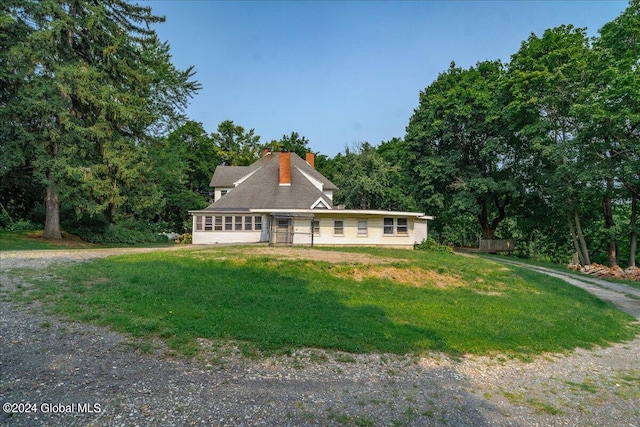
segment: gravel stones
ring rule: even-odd
[[[37,411],[26,413],[0,412],[0,425],[31,426],[313,426],[317,425],[376,426],[402,425],[409,426],[507,426],[640,425],[640,339],[603,348],[540,356],[529,362],[509,359],[499,355],[488,357],[471,356],[455,359],[436,353],[420,357],[415,355],[357,354],[301,349],[290,354],[255,359],[243,357],[233,345],[200,340],[200,352],[194,359],[173,355],[161,341],[143,342],[101,327],[69,322],[44,314],[36,304],[25,306],[15,302],[8,296],[18,283],[29,286],[23,279],[6,273],[12,268],[84,259],[64,251],[56,251],[52,257],[26,257],[2,258],[0,276],[0,403],[35,404]]]

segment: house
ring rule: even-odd
[[[399,247],[412,247],[414,243],[423,241],[427,234],[427,220],[433,218],[417,212],[404,212],[344,209],[333,205],[333,194],[338,188],[314,168],[314,154],[309,152],[304,160],[295,153],[264,150],[261,158],[249,166],[217,166],[210,184],[214,189],[214,202],[206,209],[189,211],[193,218],[193,243],[198,244],[267,242],[271,244],[322,245],[384,245]]]

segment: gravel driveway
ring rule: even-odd
[[[467,357],[457,360],[435,353],[423,358],[380,354],[357,355],[308,349],[286,355],[257,360],[244,358],[232,347],[222,349],[202,340],[200,356],[190,359],[172,355],[161,342],[153,343],[151,351],[130,337],[103,328],[70,322],[43,314],[36,304],[26,307],[11,301],[8,295],[16,286],[28,286],[25,280],[10,273],[12,269],[28,266],[43,267],[52,262],[82,261],[127,250],[105,250],[97,251],[37,251],[0,253],[0,399],[0,425],[33,426],[256,426],[346,425],[351,426],[585,426],[640,426],[640,338],[606,348],[579,350],[566,355],[548,354],[528,363],[499,357]]]

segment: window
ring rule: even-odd
[[[367,221],[365,220],[359,220],[357,224],[358,226],[357,234],[360,236],[366,236],[368,233]]]
[[[318,220],[313,220],[312,229],[313,227],[313,235],[315,236],[319,236],[320,234],[320,221]]]
[[[223,196],[227,194],[228,192],[228,190],[221,190],[220,193],[221,196]]]
[[[334,222],[334,235],[343,235],[344,233],[344,224],[343,220],[337,220],[335,221]]]
[[[394,218],[384,218],[384,227],[383,234],[388,235],[393,235],[394,233]]]
[[[384,228],[383,235],[408,235],[408,222],[407,218],[384,218]]]
[[[407,219],[405,218],[397,218],[397,226],[396,230],[397,234],[401,234],[405,235],[408,234],[408,228]]]
[[[194,231],[253,231],[258,231],[262,230],[262,216],[244,216],[240,215],[234,216],[211,216],[195,215],[195,227]]]
[[[204,230],[207,231],[212,231],[212,225],[213,217],[209,216],[205,216],[205,223]]]

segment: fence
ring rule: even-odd
[[[479,250],[482,252],[512,252],[515,248],[513,239],[501,239],[483,240],[481,239],[479,243]]]

